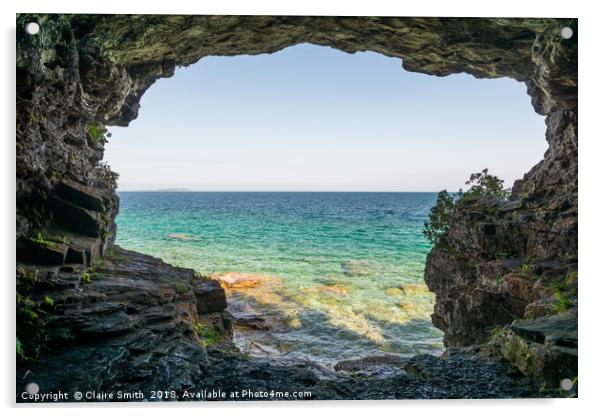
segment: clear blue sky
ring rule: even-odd
[[[177,69],[174,77],[160,80],[143,95],[139,117],[126,128],[110,128],[112,137],[106,147],[105,159],[120,175],[119,190],[149,190],[167,188],[188,188],[194,190],[285,191],[420,191],[457,190],[471,173],[487,167],[511,185],[541,159],[546,148],[544,118],[533,111],[525,85],[510,79],[479,80],[463,73],[442,78],[407,72],[402,69],[400,60],[369,52],[348,54],[330,48],[303,44],[269,55],[226,57],[206,57],[190,67]]]

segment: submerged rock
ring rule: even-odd
[[[210,277],[216,280],[224,287],[230,289],[239,289],[256,287],[266,282],[275,282],[280,280],[272,276],[267,276],[247,273],[231,272],[221,274],[213,275]]]
[[[420,310],[415,303],[409,302],[401,302],[397,304],[399,308],[406,313],[411,314],[417,314]]]
[[[348,286],[343,283],[337,283],[329,285],[321,285],[308,287],[303,289],[303,292],[310,296],[315,295],[334,295],[337,297],[346,297],[351,294],[351,290]]]
[[[349,260],[341,262],[341,268],[344,275],[348,277],[358,277],[367,276],[373,273],[374,271],[373,265],[368,261],[362,260]]]
[[[401,296],[405,293],[399,288],[386,288],[384,292],[386,296],[397,297]]]
[[[240,316],[241,315],[235,317],[235,323],[238,328],[242,327],[255,330],[268,331],[270,328],[266,322],[266,320],[260,316],[254,315],[248,316],[250,315]]]
[[[428,287],[424,284],[405,284],[401,286],[400,285],[400,289],[404,295],[412,295],[429,293],[429,291]]]

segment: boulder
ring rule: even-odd
[[[218,282],[213,280],[204,280],[197,279],[194,283],[193,288],[193,292],[196,298],[196,310],[199,315],[217,312],[221,312],[227,308],[227,304],[225,292]]]

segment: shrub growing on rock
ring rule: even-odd
[[[506,199],[509,195],[509,190],[504,188],[503,183],[504,181],[494,175],[490,175],[487,169],[483,169],[482,172],[471,174],[469,180],[465,184],[470,186],[468,190],[464,192],[461,188],[458,193],[459,197],[459,201],[465,201],[469,199],[492,198],[501,199]]]
[[[436,203],[431,209],[427,221],[425,221],[423,233],[432,244],[436,244],[443,236],[447,234],[449,227],[449,223],[455,204],[454,199],[445,189],[438,194]]]
[[[465,184],[470,186],[466,192],[460,189],[454,197],[445,190],[438,193],[436,204],[432,207],[427,220],[425,221],[423,233],[431,244],[436,244],[447,235],[449,228],[449,223],[454,210],[458,205],[469,200],[476,200],[484,198],[505,199],[509,196],[509,190],[504,188],[503,184],[503,180],[494,175],[489,174],[488,169],[484,169],[480,172],[471,174],[469,179]]]
[[[106,129],[104,126],[92,123],[87,125],[88,135],[94,144],[105,144],[107,141],[104,136]]]

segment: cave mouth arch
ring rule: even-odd
[[[302,329],[292,328],[284,334],[263,330],[253,331],[248,328],[236,333],[239,346],[245,351],[249,345],[262,345],[264,349],[270,347],[276,350],[279,342],[291,344],[303,340],[306,351],[295,351],[298,357],[314,361],[326,360],[333,361],[353,358],[353,356],[339,355],[344,353],[366,356],[382,353],[384,347],[389,352],[409,354],[428,352],[441,352],[441,336],[430,324],[433,297],[408,295],[403,304],[404,310],[400,309],[395,302],[400,300],[397,286],[403,281],[421,283],[423,268],[407,266],[416,263],[424,265],[427,252],[426,246],[420,243],[423,218],[415,224],[371,224],[366,217],[365,226],[357,228],[364,233],[378,225],[388,229],[400,226],[413,236],[405,242],[403,236],[397,236],[403,248],[400,253],[395,253],[396,244],[388,244],[387,250],[365,253],[378,248],[366,246],[366,238],[379,238],[372,232],[363,239],[352,239],[347,243],[363,248],[363,254],[349,248],[342,256],[340,252],[346,249],[336,243],[336,236],[322,231],[324,225],[331,225],[343,235],[350,229],[325,217],[320,225],[309,222],[302,228],[305,234],[321,235],[332,240],[332,248],[317,244],[323,251],[315,254],[310,248],[317,243],[298,237],[296,222],[292,217],[278,216],[278,222],[283,221],[291,232],[287,238],[283,237],[286,233],[269,219],[278,213],[265,213],[259,200],[250,202],[248,196],[227,196],[220,197],[210,194],[194,199],[192,195],[166,195],[165,191],[188,188],[190,183],[175,182],[149,185],[147,191],[163,191],[161,195],[140,195],[120,192],[121,213],[117,218],[118,230],[117,243],[124,248],[159,257],[171,263],[193,268],[203,274],[236,273],[244,275],[249,273],[266,276],[275,275],[283,278],[285,289],[268,285],[264,293],[258,289],[245,289],[243,294],[234,290],[229,290],[229,300],[234,307],[255,310],[258,315],[257,320],[266,319],[271,321],[271,326],[283,325],[294,309],[304,317]],[[354,156],[351,148],[346,148],[345,144],[355,141],[365,146],[384,147],[378,163],[383,163],[383,156],[390,153],[407,159],[389,160],[388,163],[397,163],[407,169],[408,160],[404,153],[411,153],[411,143],[405,143],[399,148],[387,148],[387,142],[400,140],[409,134],[402,130],[403,126],[412,123],[412,119],[416,114],[400,115],[410,107],[405,101],[411,102],[413,106],[431,109],[428,118],[443,124],[451,131],[470,131],[466,126],[477,124],[474,119],[479,108],[467,106],[453,116],[457,121],[444,117],[445,111],[451,103],[442,97],[458,97],[463,93],[460,103],[473,100],[491,108],[480,113],[482,125],[474,135],[482,140],[475,142],[461,138],[467,134],[456,134],[446,139],[461,149],[458,153],[474,150],[480,146],[489,147],[480,154],[470,154],[470,161],[478,161],[473,170],[477,171],[484,166],[490,167],[495,174],[499,170],[491,165],[499,160],[505,160],[516,165],[514,179],[522,176],[523,170],[542,157],[544,148],[531,149],[528,140],[538,138],[543,142],[543,131],[534,131],[521,125],[528,120],[519,117],[524,113],[529,113],[533,119],[529,118],[528,122],[542,126],[541,120],[533,112],[521,84],[508,80],[478,80],[468,76],[452,76],[441,79],[433,77],[404,73],[399,60],[373,54],[349,55],[327,48],[310,45],[298,45],[302,49],[287,48],[271,55],[219,58],[204,58],[187,69],[177,70],[173,79],[158,82],[149,89],[142,100],[140,113],[135,123],[123,130],[111,129],[112,137],[106,149],[116,144],[117,150],[111,150],[112,157],[120,157],[120,151],[129,151],[128,156],[122,158],[122,166],[146,179],[170,176],[170,180],[182,177],[190,178],[194,172],[178,173],[179,168],[192,160],[195,171],[208,169],[210,160],[222,164],[234,163],[232,170],[236,171],[236,164],[241,162],[235,157],[240,153],[246,157],[259,158],[258,167],[276,163],[274,154],[262,159],[251,149],[257,147],[266,148],[261,136],[267,133],[261,130],[253,132],[252,127],[244,122],[250,118],[257,119],[271,129],[278,129],[278,124],[274,119],[274,109],[267,103],[271,99],[269,82],[273,83],[274,96],[280,95],[285,88],[283,84],[291,83],[310,96],[321,95],[325,102],[321,103],[321,117],[334,120],[330,124],[339,125],[345,121],[334,113],[345,114],[346,108],[341,108],[342,104],[329,97],[341,93],[343,89],[350,89],[357,84],[368,83],[364,88],[370,91],[370,97],[385,97],[389,94],[402,94],[407,98],[389,104],[391,109],[373,108],[374,104],[359,107],[355,112],[378,112],[378,120],[400,118],[399,122],[386,127],[382,135],[390,134],[391,138],[380,141],[372,137],[359,137],[344,135],[344,140],[335,142],[339,153],[347,160]],[[326,349],[315,334],[332,332],[332,339],[339,339],[342,345],[355,345],[355,350],[334,350],[321,354],[310,354],[311,349]],[[353,73],[352,62],[361,63],[362,67],[377,67],[381,71],[364,71],[353,76],[350,83],[342,82],[330,89],[324,83],[337,83],[330,78],[346,68]],[[315,66],[314,70],[328,81],[318,80],[317,76],[300,79],[297,73],[288,75],[285,82],[278,82],[278,73],[291,71],[291,68],[302,64]],[[454,165],[460,164],[467,170],[458,175],[457,184],[449,186],[441,184],[434,185],[429,191],[460,188],[471,172],[466,161],[462,162],[453,156],[454,162],[439,168],[449,172]],[[392,202],[389,197],[381,201],[386,207],[381,210],[375,209],[375,216],[387,211],[406,216],[396,204],[405,203],[410,211],[418,210],[416,197]],[[211,231],[216,227],[221,227],[225,235],[233,230],[226,222],[237,221],[237,212],[227,210],[234,203],[239,209],[248,210],[252,215],[242,221],[236,230],[237,238],[232,240],[219,232]],[[218,117],[219,113],[227,113],[227,119],[236,122],[240,119],[244,126],[244,132],[220,133],[213,125],[223,128],[226,119]],[[234,150],[229,135],[246,134],[243,140],[253,143],[251,148],[243,147],[251,153]],[[295,118],[307,116],[299,109],[312,105],[306,102],[298,103],[302,98],[294,94],[294,99],[297,104],[294,118],[284,118],[284,124],[295,125]],[[521,155],[530,154],[531,160],[519,163],[514,153],[504,153],[506,148],[517,148],[520,140],[525,144]],[[261,94],[263,99],[257,103],[246,100],[242,87],[252,80],[254,89],[246,95]],[[443,150],[432,150],[427,153],[408,157],[422,160],[425,164],[432,163],[433,154],[444,154]],[[522,126],[526,132],[521,128],[511,131],[501,123],[492,128],[496,117]],[[404,84],[395,83],[390,79],[382,80],[386,73],[381,67],[385,67],[396,76],[405,79]],[[411,142],[429,142],[438,143],[435,138],[414,133]],[[285,306],[284,301],[271,303],[267,307],[257,303],[271,296],[275,299],[286,298],[291,299]],[[309,154],[304,170],[320,170],[319,160],[312,160]],[[301,301],[293,300],[295,296],[290,293],[290,288],[298,286],[303,281],[304,296],[297,294]],[[390,173],[395,177],[402,177],[413,174],[413,177],[424,175],[424,171],[415,171],[421,167],[414,167],[412,172]],[[345,169],[329,158],[326,168],[321,174],[327,176],[329,170]],[[298,139],[299,143],[319,151],[315,141],[307,137]],[[254,237],[266,227],[270,228],[270,242]],[[320,135],[318,123],[309,121],[307,134]],[[371,157],[366,150],[360,159],[351,164],[370,164]],[[245,167],[244,171],[235,174],[247,180],[253,175],[252,168]],[[162,172],[161,163],[167,158],[173,158],[174,165]],[[325,275],[337,277],[339,283],[323,285]],[[224,205],[225,215],[216,215],[211,205]],[[209,181],[219,183],[221,177],[210,168]],[[278,134],[280,143],[294,142],[295,138]],[[353,279],[353,268],[372,268],[370,272],[363,271]],[[319,212],[308,211],[299,213],[294,217],[317,216]],[[123,175],[124,170],[114,164],[112,158],[104,156],[109,164]],[[239,310],[234,316],[246,323],[250,322],[247,313],[241,315]],[[367,124],[366,131],[376,128],[376,124],[368,118],[361,123]],[[365,100],[365,93],[359,92],[346,99]],[[212,147],[220,144],[225,147],[225,154],[213,152]],[[354,302],[353,313],[342,307],[342,302]],[[302,267],[309,257],[314,263],[321,262],[320,266]],[[397,260],[387,262],[373,258],[375,254]],[[283,154],[284,166],[294,163],[294,159]],[[278,255],[290,257],[288,265],[278,261]],[[360,288],[348,284],[353,280],[365,281]],[[270,201],[286,206],[285,198],[274,198]],[[267,225],[259,226],[254,221],[259,214]],[[380,82],[388,86],[379,89],[379,83],[368,81],[372,78],[381,78]],[[168,148],[161,146],[159,138],[169,138]],[[376,202],[365,198],[355,203],[373,203],[376,209]],[[276,105],[286,108],[290,105],[287,99]],[[328,143],[328,137],[318,137],[318,142],[322,144]],[[504,90],[512,90],[511,99],[503,95]],[[189,203],[197,203],[197,211],[190,210]],[[297,198],[299,205],[306,205],[307,199]],[[281,179],[284,173],[278,172],[270,175]],[[152,148],[157,148],[156,159],[152,159]],[[381,174],[375,181],[383,181],[387,175]],[[160,211],[151,208],[162,201]],[[255,72],[260,70],[264,75],[259,80]],[[232,191],[227,188],[209,189],[215,191]],[[516,112],[509,112],[508,106],[517,107]],[[416,97],[422,90],[426,96],[419,99]],[[279,191],[300,191],[294,188],[286,188]],[[189,216],[197,219],[193,223],[186,220]],[[132,166],[127,166],[134,160],[142,161]],[[327,112],[328,107],[337,109],[331,114]],[[411,90],[406,84],[419,84]],[[394,239],[394,234],[379,237]],[[374,301],[382,303],[380,309],[375,306]],[[271,246],[275,244],[279,245],[275,253]],[[416,251],[410,255],[401,253],[412,250]],[[142,189],[130,186],[130,190],[140,191]],[[426,199],[434,199],[436,194],[432,193]],[[485,96],[498,97],[484,101]],[[374,184],[362,190],[373,190]],[[437,94],[430,92],[438,85]],[[462,87],[451,88],[456,82]],[[220,247],[218,251],[212,250],[211,246]],[[145,218],[142,224],[136,216]],[[209,102],[210,106],[203,105],[201,101]],[[274,191],[272,187],[260,191]],[[228,67],[237,69],[228,73]],[[324,290],[332,296],[323,296]],[[412,342],[394,342],[408,339]],[[259,250],[248,249],[257,245]],[[174,148],[180,148],[181,152],[174,152]],[[257,62],[262,60],[267,62],[261,65]],[[244,188],[234,189],[240,191],[249,190]],[[303,250],[304,256],[299,255],[299,250]],[[192,156],[190,160],[181,154]],[[406,327],[412,327],[410,335]],[[358,213],[364,208],[357,206]],[[307,82],[318,84],[312,87]],[[460,114],[472,115],[463,118]],[[502,142],[501,149],[495,146]],[[491,128],[500,130],[492,133]],[[331,207],[340,209],[339,204]],[[395,266],[398,271],[390,272]],[[339,191],[343,189],[336,188],[330,190]],[[400,274],[399,278],[395,278],[395,273]],[[482,85],[473,89],[472,85]],[[360,129],[359,124],[352,129]],[[294,251],[288,246],[296,246]],[[296,323],[301,318],[294,317]],[[322,276],[313,278],[316,273]],[[253,353],[266,353],[260,350]],[[330,131],[329,125],[323,127]],[[499,104],[495,100],[505,101]],[[194,110],[185,110],[194,106]],[[236,77],[242,80],[235,82]],[[243,109],[237,112],[236,107]],[[329,203],[337,204],[337,200]],[[179,109],[172,112],[171,108]],[[202,220],[209,217],[210,221]],[[336,64],[335,68],[328,67]]]
[[[33,236],[75,203],[86,204],[89,214],[75,207],[86,221],[85,228],[99,241],[91,243],[95,251],[72,250],[74,255],[94,261],[111,245],[116,232],[113,221],[118,209],[114,191],[109,185],[111,173],[99,168],[103,146],[94,140],[96,129],[112,125],[125,126],[137,116],[140,98],[156,79],[171,76],[177,65],[190,65],[204,56],[270,53],[301,42],[330,46],[348,52],[368,50],[402,59],[405,69],[440,76],[464,72],[482,78],[509,77],[525,82],[537,113],[546,115],[548,149],[543,160],[513,186],[512,204],[495,210],[477,206],[478,222],[467,221],[467,212],[459,212],[454,221],[453,245],[463,254],[454,256],[436,247],[428,257],[426,275],[428,286],[438,295],[432,322],[444,331],[447,345],[471,345],[485,339],[489,327],[541,312],[527,307],[541,299],[522,299],[524,285],[502,287],[498,293],[475,290],[483,276],[474,274],[476,266],[492,266],[497,261],[530,259],[539,267],[552,260],[557,270],[570,270],[577,262],[577,19],[334,17],[237,16],[23,15],[17,17],[17,236]],[[45,36],[32,37],[23,32],[24,23],[38,21]],[[561,27],[571,27],[575,35],[570,40],[560,37]],[[455,280],[451,283],[444,271],[453,269]],[[65,189],[65,179],[76,184]],[[496,258],[497,253],[504,253],[505,259]],[[460,235],[472,237],[461,242]],[[490,305],[502,306],[492,311]]]
[[[561,161],[566,154],[576,155],[576,141],[562,136],[565,131],[575,132],[574,121],[563,119],[571,112],[576,116],[577,83],[576,79],[577,19],[348,17],[258,16],[146,16],[124,15],[46,15],[22,14],[17,17],[17,80],[18,144],[34,147],[41,133],[27,128],[28,123],[39,121],[34,110],[38,110],[47,119],[57,119],[56,127],[67,126],[58,137],[69,136],[64,145],[36,149],[35,157],[22,157],[17,165],[17,230],[19,234],[29,235],[42,225],[47,214],[44,194],[48,193],[62,173],[90,182],[89,176],[102,157],[102,147],[89,143],[83,149],[83,160],[74,160],[82,150],[69,148],[89,134],[90,124],[125,126],[137,116],[140,98],[158,78],[173,76],[175,66],[190,65],[204,56],[217,56],[270,53],[301,42],[327,46],[346,52],[370,51],[401,59],[406,70],[439,76],[465,72],[479,78],[509,77],[526,83],[535,111],[549,117],[547,139],[552,149],[544,164],[574,165],[571,161]],[[554,186],[550,178],[533,172],[529,175],[532,180],[522,184],[525,193]],[[48,27],[43,36],[32,36],[25,33],[24,25],[33,21]],[[570,192],[576,179],[573,172],[563,176],[563,192]],[[571,39],[563,39],[560,30],[569,26],[575,34]],[[70,108],[68,117],[55,104],[43,109],[51,100]],[[57,159],[40,169],[36,159]],[[64,73],[76,74],[75,78],[57,82]],[[38,89],[44,82],[55,83],[52,89]],[[556,147],[556,137],[568,145]],[[77,56],[66,55],[66,50],[73,50]],[[34,212],[42,212],[39,219]]]

